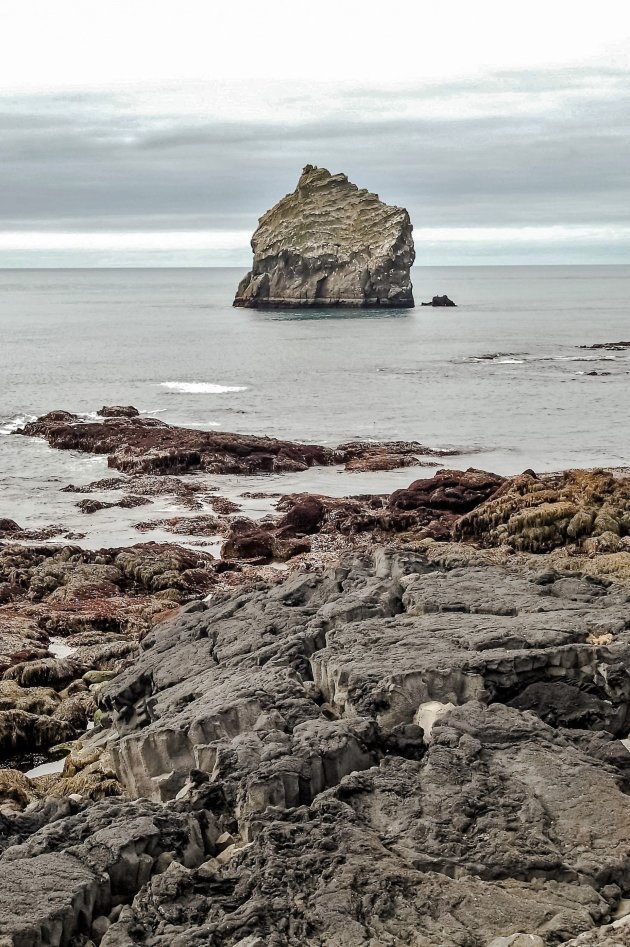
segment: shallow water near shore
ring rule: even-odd
[[[630,352],[592,351],[579,346],[630,339],[630,266],[415,268],[414,279],[416,302],[445,292],[459,304],[455,309],[418,308],[408,311],[284,311],[276,313],[233,309],[230,304],[241,273],[238,269],[144,270],[0,270],[0,378],[0,513],[29,528],[57,522],[87,534],[84,544],[94,546],[173,538],[172,534],[138,534],[133,523],[179,512],[174,504],[161,498],[142,510],[107,509],[87,517],[76,509],[77,495],[59,493],[67,483],[84,484],[107,475],[106,458],[50,450],[45,443],[10,434],[28,418],[59,408],[89,415],[103,404],[131,404],[170,423],[275,436],[332,445],[351,439],[413,439],[433,447],[457,447],[463,454],[436,466],[367,474],[349,474],[327,467],[279,477],[209,478],[222,494],[236,498],[248,515],[264,515],[272,501],[241,498],[243,491],[313,491],[337,495],[390,491],[443,466],[480,466],[506,475],[530,467],[540,471],[575,466],[630,465],[626,434],[630,395]]]

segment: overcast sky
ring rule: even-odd
[[[0,265],[246,265],[249,260],[248,240],[259,216],[295,184],[304,163],[346,172],[351,180],[410,210],[419,263],[630,262],[630,3],[602,0],[595,5],[561,1],[444,0],[439,4],[405,0],[392,4],[350,0],[303,2],[232,0],[225,11],[209,0],[18,0],[4,0],[0,55]]]

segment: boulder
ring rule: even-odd
[[[137,417],[140,413],[136,407],[128,405],[124,406],[115,405],[117,406],[104,406],[96,412],[98,416],[106,418],[117,417]]]
[[[434,296],[431,301],[421,303],[422,306],[442,307],[456,307],[456,305],[446,294],[441,296]]]
[[[251,241],[254,257],[252,269],[239,284],[233,306],[254,308],[273,307],[386,307],[409,308],[414,306],[410,270],[415,258],[410,219],[406,210],[385,204],[374,194],[351,183],[345,174],[331,174],[327,169],[306,165],[295,190],[283,198],[261,218]]]
[[[434,477],[415,481],[407,488],[395,491],[389,497],[388,506],[394,510],[413,510],[419,508],[427,508],[459,515],[474,509],[494,495],[503,482],[503,478],[491,473],[470,468],[465,471],[451,470],[446,469],[438,471]]]

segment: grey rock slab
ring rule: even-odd
[[[166,947],[167,943],[234,945],[251,936],[275,945],[336,945],[419,944],[425,947],[472,947],[492,943],[547,945],[561,943],[609,917],[609,903],[603,895],[609,876],[624,877],[630,836],[630,806],[616,785],[614,770],[600,767],[571,746],[557,745],[553,730],[535,717],[501,706],[475,704],[457,709],[435,725],[437,736],[422,762],[387,758],[378,765],[343,777],[337,786],[324,792],[308,807],[268,809],[253,824],[253,842],[233,854],[224,868],[185,871],[178,865],[172,879],[160,875],[136,896],[130,914],[108,931],[106,947],[135,943],[130,932],[152,947]]]
[[[607,590],[580,578],[539,585],[524,575],[500,567],[428,568],[421,554],[375,552],[374,557],[348,558],[322,575],[296,575],[279,587],[242,592],[199,613],[188,613],[162,626],[144,642],[145,652],[134,665],[106,687],[104,700],[116,713],[116,727],[120,737],[112,748],[118,775],[133,793],[160,799],[172,798],[184,785],[192,767],[211,772],[236,739],[240,760],[260,742],[255,723],[273,710],[292,744],[296,725],[326,716],[373,719],[384,731],[413,722],[420,705],[432,701],[459,705],[471,700],[510,702],[533,684],[544,682],[554,705],[553,685],[559,682],[585,691],[585,711],[577,722],[556,712],[559,725],[582,724],[593,708],[608,727],[620,732],[627,726],[630,681],[625,660],[630,657],[629,608],[622,591]],[[588,636],[613,633],[611,648],[593,647]]]
[[[180,812],[144,801],[104,800],[43,825],[23,841],[5,848],[0,859],[0,936],[12,937],[15,947],[38,947],[42,945],[68,945],[76,933],[89,931],[93,920],[109,912],[114,904],[131,899],[138,889],[149,880],[160,855],[167,850],[189,866],[200,864],[206,856],[206,850],[215,831],[207,826],[208,815]]]
[[[261,585],[213,600],[204,611],[188,611],[152,630],[133,665],[103,687],[98,699],[113,716],[107,745],[129,798],[90,805],[38,803],[23,813],[0,817],[0,880],[15,897],[0,929],[17,944],[68,943],[96,922],[105,947],[226,947],[261,942],[270,947],[371,947],[412,944],[416,947],[486,947],[494,941],[513,945],[617,944],[605,933],[630,886],[630,756],[619,738],[627,736],[630,687],[630,612],[624,589],[552,573],[542,560],[540,574],[492,564],[482,557],[449,568],[414,550],[377,548],[368,554],[350,555],[322,573],[296,573],[278,586]],[[59,870],[51,885],[40,877],[58,860]],[[25,928],[27,900],[36,905]],[[605,633],[607,646],[591,642]]]

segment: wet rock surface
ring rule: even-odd
[[[346,470],[355,472],[377,470],[388,470],[408,466],[420,465],[424,462],[421,458],[439,458],[456,455],[459,451],[442,449],[433,449],[416,442],[383,442],[379,443],[363,442],[351,442],[339,445],[338,450],[344,457]]]
[[[52,448],[108,455],[108,466],[133,476],[128,480],[111,478],[83,487],[67,485],[66,492],[90,492],[96,489],[105,490],[131,488],[134,494],[106,505],[141,505],[143,497],[171,493],[179,496],[204,491],[202,484],[186,489],[173,474],[200,472],[216,474],[261,474],[304,471],[315,465],[346,464],[348,470],[380,470],[422,464],[420,457],[443,457],[460,453],[454,450],[435,450],[415,442],[348,442],[335,450],[321,446],[225,432],[212,432],[172,426],[154,418],[125,414],[106,415],[103,421],[91,422],[64,411],[53,411],[27,424],[15,433],[25,436],[44,437]],[[155,476],[168,476],[168,487],[155,485]],[[94,504],[104,502],[91,500],[84,503],[86,513]],[[4,521],[8,530],[14,529],[9,520]],[[189,498],[194,506],[194,496]]]
[[[95,413],[102,417],[137,417],[140,413],[136,407],[130,405],[124,406],[117,405],[115,406],[103,406]]]
[[[469,510],[494,494],[503,482],[503,478],[470,468],[465,471],[441,470],[433,477],[414,482],[405,490],[396,491],[390,495],[362,495],[338,498],[309,494],[294,494],[281,497],[275,508],[284,515],[280,517],[269,516],[256,521],[243,517],[234,518],[229,524],[221,554],[224,559],[255,559],[284,561],[312,553],[316,563],[321,554],[339,553],[351,546],[364,546],[370,543],[396,540],[417,541],[429,538],[442,540],[450,538],[453,526],[465,511]]]
[[[108,466],[127,473],[170,474],[201,470],[212,473],[246,474],[297,471],[304,470],[315,464],[328,465],[339,461],[334,451],[322,447],[277,440],[272,438],[213,432],[177,427],[149,417],[123,416],[107,417],[101,422],[82,422],[78,416],[56,410],[26,425],[16,433],[28,436],[42,436],[53,448],[108,455]]]
[[[133,664],[100,689],[95,697],[112,724],[93,741],[105,739],[112,769],[127,797],[86,806],[79,799],[41,800],[25,811],[0,813],[0,878],[12,895],[0,914],[0,932],[14,944],[84,944],[94,936],[105,947],[178,944],[221,947],[416,944],[423,947],[576,944],[617,945],[625,927],[612,926],[630,888],[630,754],[621,742],[630,727],[630,637],[627,587],[550,567],[549,556],[497,565],[487,552],[435,542],[425,549],[394,547],[348,555],[324,572],[296,572],[281,583],[216,594],[211,603],[198,601],[149,631]],[[294,518],[313,529],[322,511],[308,503]]]
[[[239,284],[233,306],[254,308],[275,307],[414,307],[410,271],[415,258],[410,219],[406,210],[383,203],[377,195],[356,187],[344,174],[331,174],[326,169],[306,165],[295,190],[283,198],[261,218],[251,241],[254,257],[252,269]]]

